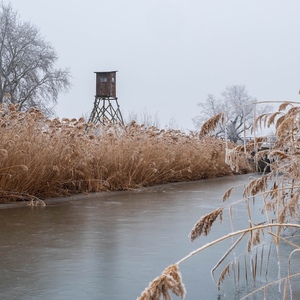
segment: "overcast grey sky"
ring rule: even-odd
[[[260,100],[300,100],[298,92],[300,88],[299,76],[300,72],[300,0],[145,0],[87,0],[83,1],[65,0],[11,0],[12,7],[17,10],[22,20],[31,22],[39,28],[42,35],[53,45],[59,56],[58,67],[70,67],[72,78],[72,87],[68,94],[60,94],[56,111],[59,117],[78,117],[89,114],[92,110],[95,92],[95,71],[104,71],[117,70],[117,94],[123,115],[127,116],[129,112],[142,113],[146,110],[151,115],[158,114],[162,126],[167,125],[171,117],[176,120],[180,128],[194,130],[192,119],[198,112],[197,103],[204,101],[209,93],[219,96],[226,86],[234,84],[244,84],[250,95]]]

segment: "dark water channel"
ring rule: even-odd
[[[228,214],[224,212],[224,223],[215,225],[209,237],[202,237],[191,244],[188,235],[195,222],[203,215],[223,205],[222,196],[229,186],[244,185],[250,175],[243,175],[195,182],[171,184],[136,191],[103,193],[86,196],[69,198],[63,201],[58,200],[49,200],[46,207],[23,207],[0,209],[0,300],[29,299],[39,300],[66,299],[98,299],[121,300],[136,299],[152,280],[171,264],[176,262],[189,253],[207,242],[225,234],[229,231],[226,219]],[[225,298],[223,292],[219,293],[210,276],[210,270],[229,246],[229,241],[199,253],[181,264],[180,268],[187,291],[186,300],[201,299],[238,299],[231,286],[227,287]],[[239,205],[232,211],[237,227],[247,224],[246,207]],[[241,199],[238,191],[233,200]]]

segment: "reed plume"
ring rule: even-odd
[[[182,282],[182,278],[177,264],[173,264],[165,269],[159,277],[155,278],[143,292],[137,300],[160,300],[161,298],[164,300],[171,300],[171,297],[169,293],[170,291],[182,299],[184,299],[186,292],[185,288]]]
[[[199,137],[201,138],[205,136],[211,132],[212,132],[216,129],[217,125],[220,121],[223,122],[224,122],[224,115],[223,113],[219,113],[208,120],[203,124],[200,130]]]
[[[195,239],[203,234],[207,236],[211,229],[213,224],[218,217],[220,218],[220,221],[222,221],[222,218],[223,208],[218,208],[212,212],[202,217],[201,218],[194,226],[191,231],[189,235],[191,241],[194,241]]]
[[[279,106],[278,110],[279,112],[285,110],[287,106],[291,105],[293,104],[289,101],[284,101],[286,102],[281,103]]]
[[[263,192],[266,191],[268,182],[268,175],[264,175],[260,178],[257,178],[250,181],[250,182],[245,188],[243,194],[244,197],[254,196],[258,194],[259,192]]]
[[[229,188],[224,194],[223,197],[223,202],[224,202],[230,197],[232,192],[234,189],[234,187]]]

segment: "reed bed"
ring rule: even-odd
[[[276,142],[269,150],[259,151],[266,137],[256,138],[247,144],[226,149],[226,162],[235,171],[239,169],[238,157],[243,153],[250,158],[255,153],[254,161],[267,156],[270,172],[264,172],[261,177],[249,178],[249,183],[244,186],[242,194],[237,198],[236,187],[229,188],[220,200],[220,207],[200,218],[191,230],[189,236],[191,241],[209,235],[217,220],[223,221],[224,215],[228,213],[227,222],[228,233],[196,249],[175,263],[169,268],[176,268],[176,276],[179,280],[168,279],[173,283],[165,283],[166,277],[166,270],[148,285],[137,300],[167,300],[171,299],[170,293],[177,294],[182,300],[185,296],[184,280],[180,272],[180,265],[195,255],[200,255],[202,251],[212,246],[217,247],[220,243],[230,240],[232,244],[219,259],[212,263],[211,276],[221,294],[226,294],[226,287],[225,282],[229,282],[230,289],[235,291],[235,297],[240,294],[240,299],[299,299],[300,290],[299,286],[300,274],[299,256],[300,252],[300,110],[299,103],[291,102],[283,102],[279,107],[277,112],[262,115],[255,118],[253,129],[263,126],[269,127],[273,125],[276,131]],[[205,122],[200,132],[201,137],[207,136],[215,127],[218,122],[224,122],[224,115],[220,114]],[[235,228],[235,218],[248,218],[248,225],[244,228]],[[242,216],[240,208],[238,214],[233,214],[234,208],[242,205],[246,214]],[[284,258],[281,254],[282,247],[289,247],[290,251]],[[270,274],[269,269],[276,270],[277,274]],[[257,211],[261,212],[260,216]]]
[[[176,130],[163,130],[153,127],[146,127],[133,122],[126,126],[116,125],[98,126],[87,124],[83,118],[77,119],[61,119],[48,120],[39,110],[31,109],[28,113],[18,111],[16,106],[11,105],[8,107],[0,106],[0,132],[1,136],[0,147],[0,202],[4,202],[28,200],[30,204],[39,203],[38,199],[69,195],[76,193],[86,193],[104,191],[126,190],[171,182],[188,181],[227,175],[235,173],[224,163],[225,151],[225,143],[221,140],[210,137],[204,137],[200,140],[196,133],[185,134]],[[240,162],[240,172],[249,172],[249,166],[241,157]]]

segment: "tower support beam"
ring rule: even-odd
[[[106,125],[109,123],[113,123],[115,124],[120,123],[124,125],[123,117],[122,116],[118,102],[117,97],[103,97],[95,96],[94,107],[92,111],[88,122],[90,123]]]

